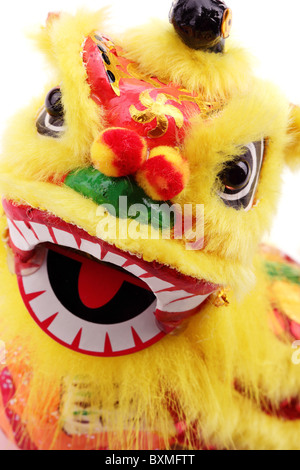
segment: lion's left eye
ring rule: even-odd
[[[57,87],[51,90],[47,95],[45,100],[45,104],[40,113],[37,120],[36,125],[39,134],[56,138],[59,138],[65,130],[64,121],[64,111],[62,103],[62,97],[60,88]]]
[[[263,139],[259,142],[251,143],[245,146],[243,154],[236,159],[227,163],[219,174],[218,179],[222,188],[218,193],[225,204],[236,209],[241,209],[248,210],[252,207],[255,194],[261,169],[264,153],[264,141]]]
[[[45,106],[48,113],[49,114],[54,117],[63,117],[64,113],[62,102],[62,96],[60,88],[55,88],[50,91],[46,97],[45,102]]]

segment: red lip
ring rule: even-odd
[[[69,348],[82,353],[99,356],[117,356],[136,352],[150,346],[164,337],[166,333],[171,331],[185,319],[198,312],[201,305],[209,295],[218,289],[216,285],[184,275],[171,268],[155,263],[149,263],[131,254],[125,252],[95,237],[90,236],[87,232],[54,216],[28,206],[20,205],[4,200],[3,204],[8,220],[10,235],[10,245],[14,252],[16,263],[19,267],[18,280],[21,293],[25,304],[33,318],[48,335]],[[59,307],[58,311],[52,311],[49,304],[57,301],[47,301],[49,282],[49,254],[50,249],[78,260],[84,252],[94,258],[85,264],[83,260],[80,272],[81,280],[78,284],[82,299],[93,309],[99,305],[107,305],[125,280],[133,288],[140,289],[138,297],[144,288],[145,294],[151,292],[155,301],[139,315],[119,323],[109,324],[109,319],[104,318],[104,324],[88,322],[73,315],[68,309]],[[97,293],[91,298],[89,294],[96,291],[92,287],[93,269],[95,269],[95,277],[111,276],[112,282],[103,294]],[[43,246],[46,254],[35,267],[35,260],[38,246]],[[137,295],[133,290],[132,299]],[[101,283],[103,287],[108,278]],[[100,283],[99,288],[104,290]]]

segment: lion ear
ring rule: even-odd
[[[293,169],[300,168],[300,106],[291,105],[289,124],[288,131],[288,135],[289,139],[285,151],[285,160],[287,164]]]
[[[28,35],[34,42],[38,49],[44,53],[51,64],[57,67],[66,66],[65,58],[71,53],[70,48],[76,56],[80,52],[84,38],[94,31],[98,30],[108,16],[108,6],[101,9],[92,13],[85,9],[78,10],[75,16],[62,12],[63,13],[56,12],[48,14],[45,25],[29,32]],[[70,69],[70,74],[73,72]]]
[[[48,14],[45,25],[42,26],[27,33],[28,37],[33,40],[36,46],[40,51],[44,53],[50,62],[55,62],[55,58],[53,52],[53,45],[51,35],[53,28],[54,24],[61,18],[61,13],[56,12],[52,12]]]

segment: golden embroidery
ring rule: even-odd
[[[229,37],[232,25],[232,10],[230,9],[226,9],[226,10],[224,13],[221,29],[222,35],[224,39],[227,39]]]
[[[198,107],[200,111],[203,118],[205,119],[212,116],[212,115],[217,113],[224,107],[225,103],[224,101],[215,102],[203,101],[202,97],[198,95],[197,96],[185,95],[180,95],[177,99],[174,97],[169,96],[171,97],[168,98],[181,104],[185,101],[186,102],[190,102],[195,103]],[[188,91],[183,89],[179,91],[188,93]],[[165,95],[168,96],[170,95]]]
[[[181,87],[179,91],[187,94],[181,95],[177,98],[166,94],[169,98],[169,99],[177,102],[181,104],[185,101],[186,102],[191,102],[196,104],[203,115],[204,118],[208,117],[214,113],[218,112],[223,108],[225,103],[221,100],[218,102],[213,102],[203,101],[203,97],[200,95],[192,96],[188,90]],[[159,80],[149,75],[143,75],[139,70],[138,64],[132,62],[128,64],[127,69],[130,78],[134,78],[148,83],[152,85],[156,88],[160,88],[164,85],[168,85],[167,82],[160,79]],[[170,82],[168,86],[173,86]]]
[[[120,68],[118,57],[111,51],[115,50],[115,45],[109,40],[103,37],[99,33],[95,33],[92,37],[93,41],[104,50],[102,51],[107,55],[110,64],[107,64],[104,59],[103,62],[105,69],[108,74],[111,78],[113,76],[115,80],[113,82],[110,77],[110,83],[113,90],[117,96],[120,96],[120,87],[119,85],[121,78],[128,78],[128,74]]]
[[[150,90],[146,90],[140,94],[140,102],[147,108],[142,111],[137,110],[134,105],[130,105],[130,113],[133,120],[139,123],[143,123],[143,124],[151,122],[155,119],[157,120],[157,124],[156,128],[148,132],[148,137],[155,138],[159,138],[166,134],[169,124],[167,116],[173,117],[178,128],[183,128],[184,120],[182,112],[174,106],[166,103],[169,99],[175,101],[173,97],[162,93],[158,94],[155,101],[150,95]]]
[[[140,72],[138,64],[134,63],[135,62],[130,62],[127,67],[127,70],[130,78],[134,78],[138,80],[143,81],[157,88],[161,88],[163,84],[164,85],[168,85],[165,81],[159,80],[149,75],[145,75]]]
[[[222,288],[215,294],[215,298],[213,302],[213,305],[216,307],[225,307],[229,306],[229,302],[228,297],[229,289],[227,288]]]
[[[223,108],[225,103],[223,101],[215,102],[204,101],[201,95],[192,96],[188,90],[182,87],[179,91],[187,94],[182,94],[177,98],[167,94],[159,94],[155,103],[149,95],[150,89],[141,94],[140,101],[144,100],[147,104],[144,105],[150,109],[143,111],[147,117],[140,117],[142,113],[133,107],[133,119],[143,123],[151,122],[156,117],[158,121],[157,128],[151,131],[149,137],[160,137],[166,133],[168,129],[168,122],[167,115],[174,117],[176,124],[180,129],[183,125],[183,116],[180,110],[173,106],[165,104],[167,100],[171,100],[180,104],[184,101],[194,103],[197,105],[204,119],[208,118],[217,113]],[[110,77],[111,86],[117,96],[120,96],[120,82],[121,78],[132,79],[143,81],[156,88],[161,88],[167,85],[167,83],[149,75],[143,75],[139,70],[138,64],[130,61],[126,66],[120,62],[120,58],[116,55],[117,51],[116,46],[108,39],[102,36],[98,33],[94,33],[92,36],[93,41],[100,47],[107,56],[109,60],[109,64],[103,59],[104,66],[107,73]],[[153,109],[157,111],[154,116],[153,115]],[[171,82],[168,86],[175,86]],[[111,77],[114,77],[114,82]]]

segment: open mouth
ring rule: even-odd
[[[183,275],[171,268],[155,263],[149,263],[134,255],[124,252],[77,227],[42,211],[7,201],[2,201],[8,219],[9,231],[9,245],[13,251],[16,271],[20,292],[28,311],[44,332],[61,344],[75,351],[89,355],[109,357],[130,354],[149,347],[161,339],[185,319],[199,311],[199,306],[219,287],[208,282]]]

